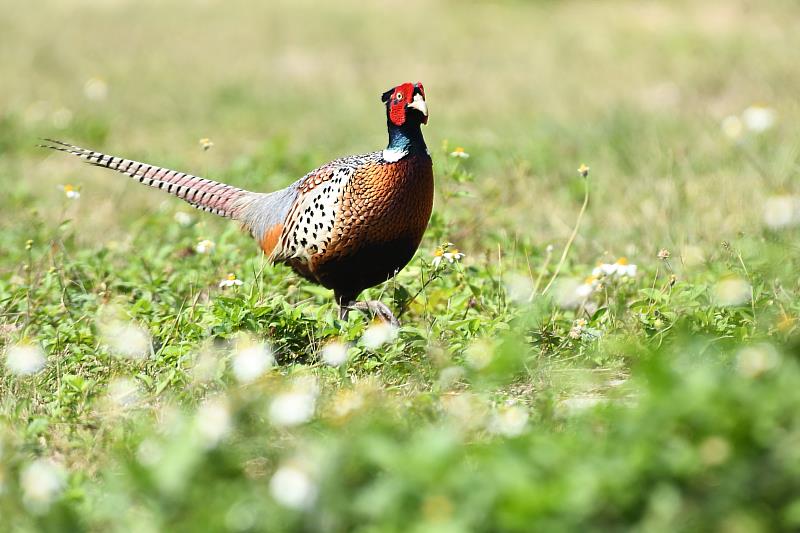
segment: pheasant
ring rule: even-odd
[[[422,83],[403,83],[383,93],[381,102],[385,103],[389,141],[384,150],[336,159],[310,172],[284,189],[269,193],[257,193],[189,174],[101,153],[52,139],[44,147],[72,154],[92,164],[121,172],[148,186],[164,190],[199,209],[238,221],[254,238],[272,263],[284,263],[305,279],[333,290],[341,319],[346,319],[350,310],[366,311],[396,325],[398,321],[386,305],[378,301],[356,301],[361,292],[392,277],[409,262],[419,245],[431,215],[434,191],[432,164],[421,130],[421,124],[427,124],[428,112]]]

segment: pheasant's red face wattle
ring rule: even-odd
[[[406,121],[407,108],[411,108],[419,110],[423,116],[422,123],[427,123],[427,108],[424,103],[425,94],[424,89],[421,83],[413,84],[409,82],[400,85],[385,93],[383,98],[385,102],[388,102],[388,115],[391,122],[397,126],[402,126]]]
[[[389,118],[395,125],[400,126],[406,121],[406,105],[413,99],[413,85],[410,83],[405,83],[395,88],[390,98],[389,106]]]

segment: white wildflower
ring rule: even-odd
[[[214,146],[213,140],[212,142],[210,138],[206,138],[200,138],[198,142],[201,147],[205,152]]]
[[[194,217],[190,214],[184,211],[177,211],[174,215],[175,222],[184,227],[189,226],[193,223]],[[207,252],[202,252],[197,249],[200,244],[199,242],[195,250],[199,253],[205,253]],[[212,241],[200,241],[209,243]]]
[[[780,229],[786,227],[797,225],[800,221],[800,199],[796,196],[785,195],[769,197],[765,202],[763,210],[763,219],[766,225],[772,229]]]
[[[528,411],[521,406],[512,404],[504,406],[497,410],[493,415],[489,423],[488,430],[492,433],[499,435],[510,437],[514,437],[520,435],[526,428],[529,417]]]
[[[469,153],[465,152],[464,148],[459,146],[454,149],[449,155],[452,157],[457,158],[466,159],[470,157]]]
[[[100,326],[102,339],[109,348],[112,354],[118,357],[130,359],[144,359],[150,354],[151,348],[151,338],[149,332],[132,322],[114,321]]]
[[[140,392],[139,387],[133,379],[125,377],[119,377],[114,379],[108,384],[107,394],[108,398],[114,406],[124,409],[132,408],[140,401]]]
[[[278,394],[272,399],[269,409],[269,418],[274,425],[282,427],[290,427],[299,425],[309,421],[315,413],[318,388],[315,380],[305,380],[297,382],[291,390]]]
[[[270,348],[263,344],[250,344],[237,350],[233,357],[232,366],[234,375],[238,382],[245,384],[249,383],[257,379],[268,369],[274,364],[274,358]]]
[[[576,286],[575,291],[575,295],[580,299],[584,299],[588,298],[591,294],[597,290],[600,285],[599,278],[594,275],[588,277],[580,284]]]
[[[571,339],[580,339],[585,331],[588,323],[586,319],[580,319],[574,320],[573,325],[568,334]]]
[[[106,99],[108,92],[108,85],[104,80],[95,77],[87,80],[84,85],[84,94],[87,99],[93,101],[102,101]]]
[[[38,459],[23,468],[20,474],[20,486],[22,490],[24,504],[32,511],[36,513],[46,512],[52,502],[58,499],[63,490],[65,483],[65,474],[62,467],[49,459]]]
[[[720,125],[722,131],[725,136],[734,141],[740,139],[744,131],[744,126],[741,120],[738,116],[732,115],[723,119]]]
[[[742,348],[737,355],[737,369],[740,374],[749,378],[755,378],[764,373],[778,366],[780,362],[780,355],[772,345],[764,343],[754,345]]]
[[[376,349],[386,343],[393,341],[397,336],[398,328],[386,322],[376,322],[369,326],[362,336],[362,341],[365,347],[369,349]]]
[[[448,242],[449,243],[444,243],[435,250],[433,256],[432,265],[436,270],[445,260],[447,264],[452,264],[461,260],[464,256],[453,244]]]
[[[613,263],[603,263],[594,268],[591,275],[598,278],[605,276],[612,277],[635,277],[637,273],[637,265],[629,263],[627,259],[622,257]]]
[[[199,254],[209,254],[214,251],[216,246],[214,242],[210,240],[206,239],[198,242],[198,243],[195,247],[195,251]]]
[[[714,286],[714,293],[716,304],[723,306],[731,306],[740,305],[749,302],[751,298],[751,287],[749,283],[741,278],[730,277],[721,280]]]
[[[277,502],[285,507],[296,510],[301,510],[306,509],[312,505],[317,495],[317,486],[305,470],[290,464],[285,464],[277,469],[270,481],[269,486],[270,493]]]
[[[219,282],[219,288],[225,288],[242,286],[243,282],[237,278],[235,274],[231,273]]]
[[[41,348],[37,346],[28,344],[18,344],[9,348],[6,353],[6,366],[11,373],[18,376],[24,376],[34,374],[40,371],[45,367],[46,361],[45,355]]]
[[[601,397],[587,396],[585,397],[576,397],[563,400],[558,404],[558,409],[563,414],[574,414],[598,405],[607,401]]]
[[[530,277],[524,275],[512,273],[504,276],[504,284],[509,298],[516,303],[520,304],[528,301],[533,291],[533,283]]]
[[[198,408],[195,417],[195,426],[202,440],[207,447],[211,448],[215,446],[230,433],[232,425],[229,403],[224,399],[220,398],[213,398],[208,400]]]
[[[752,105],[744,110],[742,114],[742,120],[747,129],[756,133],[761,133],[773,127],[776,120],[776,112],[772,109],[766,106],[760,105]]]
[[[69,199],[76,200],[80,198],[80,193],[77,188],[70,184],[65,184],[58,187],[64,192],[65,197]]]
[[[337,341],[333,341],[324,346],[321,351],[321,359],[327,364],[336,367],[344,363],[347,359],[347,353],[348,349],[347,345]]]
[[[161,460],[163,456],[163,450],[161,445],[157,441],[148,438],[142,441],[137,448],[136,453],[136,457],[140,464],[151,467],[157,465]]]

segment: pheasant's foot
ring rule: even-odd
[[[400,327],[400,322],[394,315],[387,305],[381,302],[376,300],[370,301],[357,301],[350,304],[349,308],[352,309],[370,313],[374,316],[386,322],[395,327]]]

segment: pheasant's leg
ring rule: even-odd
[[[339,319],[345,321],[347,320],[349,312],[356,301],[357,294],[342,294],[335,291],[334,294],[335,300],[339,306],[338,315]]]
[[[357,301],[350,304],[349,308],[364,312],[368,312],[395,327],[400,327],[400,322],[394,315],[387,305],[381,302],[376,300],[370,301]]]

